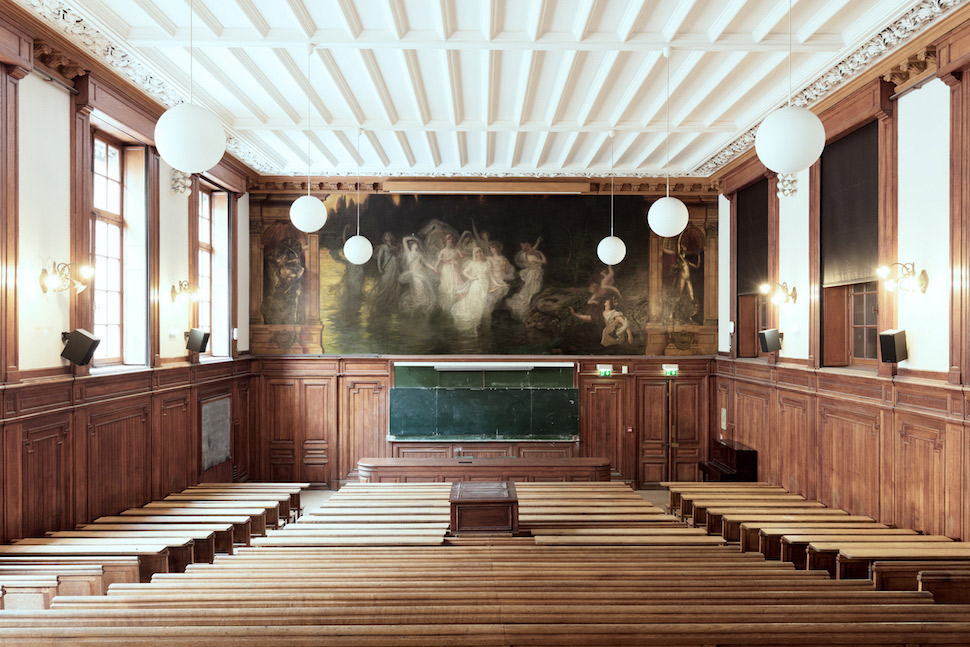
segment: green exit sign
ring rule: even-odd
[[[596,368],[599,376],[604,377],[611,377],[613,370],[613,365],[598,364]]]
[[[664,375],[670,377],[677,377],[679,370],[679,365],[675,364],[663,364],[662,367]]]

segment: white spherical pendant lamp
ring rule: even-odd
[[[818,160],[825,144],[825,131],[821,120],[811,111],[805,108],[794,106],[787,106],[770,113],[759,127],[756,135],[755,146],[758,158],[768,169],[781,174],[793,174],[808,168]]]
[[[373,248],[371,242],[364,236],[358,234],[348,239],[345,243],[343,249],[344,255],[350,263],[357,265],[362,265],[371,259]]]
[[[166,111],[157,121],[154,133],[155,144],[162,159],[172,167],[186,173],[199,173],[207,171],[219,163],[225,152],[226,138],[221,122],[212,112],[203,107],[187,103],[184,103]]]
[[[601,262],[607,265],[617,265],[625,258],[626,252],[626,244],[618,237],[612,235],[602,239],[597,246],[597,255]]]
[[[328,213],[325,204],[315,196],[306,195],[298,198],[291,205],[289,213],[292,224],[301,231],[307,233],[312,233],[317,231],[323,227],[327,220]]]
[[[689,217],[688,210],[685,204],[677,198],[667,196],[659,199],[649,207],[647,218],[650,229],[662,237],[673,237],[679,235],[687,226]]]

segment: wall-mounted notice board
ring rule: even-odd
[[[574,386],[573,368],[561,366],[544,367],[540,365],[518,370],[505,367],[477,369],[471,365],[461,370],[439,370],[432,366],[395,365],[395,385],[390,391],[390,440],[468,441],[474,440],[523,441],[574,441],[578,435],[578,391]]]

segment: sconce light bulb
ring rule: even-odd
[[[911,274],[899,280],[898,286],[901,290],[910,291],[915,291],[916,288],[915,283],[915,279]]]
[[[94,276],[95,272],[94,268],[89,265],[84,265],[80,267],[79,272],[81,277],[86,280],[90,279]]]
[[[772,302],[776,304],[782,304],[785,300],[785,294],[779,291],[774,294],[772,298]]]
[[[885,286],[887,290],[887,291],[892,292],[896,290],[897,284],[895,280],[888,280],[886,281],[885,282]]]
[[[768,294],[771,286],[767,283],[764,283],[759,286],[760,293],[764,294]]]
[[[888,278],[890,274],[890,268],[887,266],[881,266],[876,269],[876,273],[879,278],[884,280]]]
[[[192,301],[197,302],[200,300],[200,296],[197,292],[193,292],[191,296],[192,300]]]
[[[49,290],[56,290],[59,286],[60,280],[56,274],[48,273],[44,280],[45,284]]]

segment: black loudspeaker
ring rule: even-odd
[[[62,333],[62,337],[65,342],[65,347],[61,354],[62,357],[77,365],[85,365],[90,362],[101,340],[91,333],[82,329],[76,329],[70,333]]]
[[[894,363],[902,361],[908,358],[905,330],[888,330],[879,333],[882,362],[890,363]]]
[[[781,338],[778,329],[766,329],[758,332],[762,352],[775,352],[781,350]]]
[[[207,347],[210,335],[210,334],[197,328],[192,328],[188,333],[186,348],[188,350],[200,353],[204,353]]]

